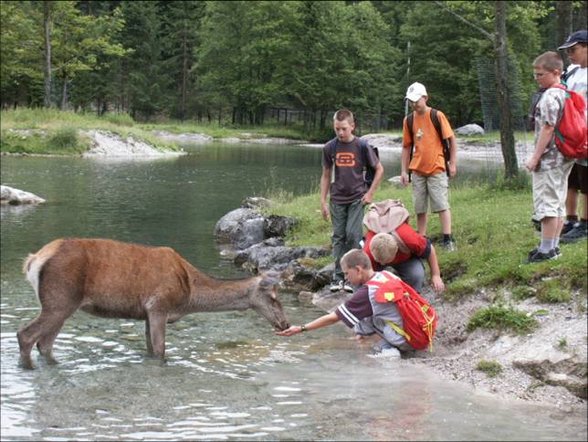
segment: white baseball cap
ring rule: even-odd
[[[422,96],[427,96],[427,92],[425,86],[418,82],[414,82],[416,83],[411,84],[407,90],[406,96],[405,98],[413,102],[415,102],[419,100]]]

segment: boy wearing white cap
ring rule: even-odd
[[[588,238],[588,160],[578,158],[575,162],[568,178],[568,188],[566,200],[566,220],[562,230],[561,243],[569,243]],[[580,93],[588,101],[587,89],[588,77],[588,31],[584,29],[572,33],[558,49],[566,52],[571,63],[566,70],[565,82],[570,90]],[[583,202],[582,212],[578,211],[578,199]]]
[[[431,212],[439,214],[443,238],[443,247],[450,252],[456,250],[451,228],[451,214],[448,195],[448,178],[456,176],[457,170],[457,145],[453,131],[445,115],[440,111],[434,111],[440,127],[441,137],[432,118],[432,108],[427,105],[428,96],[425,86],[415,81],[407,90],[406,97],[413,110],[411,128],[408,123],[409,118],[405,117],[403,124],[403,144],[401,166],[401,181],[403,185],[409,185],[409,170],[412,174],[413,192],[413,201],[417,217],[417,230],[422,235],[426,235],[427,225],[427,214],[430,204]],[[449,143],[449,159],[446,166],[443,149],[443,139]]]

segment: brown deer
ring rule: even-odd
[[[66,319],[79,309],[88,313],[102,317],[145,320],[145,335],[148,354],[164,360],[165,351],[165,327],[188,313],[253,309],[268,320],[278,330],[287,329],[289,325],[276,294],[277,278],[269,274],[234,280],[215,279],[202,273],[169,247],[152,247],[103,239],[68,239],[54,240],[26,259],[23,268],[41,303],[41,314],[17,332],[20,351],[20,363],[25,368],[32,369],[31,350],[35,344],[48,363],[56,363],[52,353],[53,344]]]

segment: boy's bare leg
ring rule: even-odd
[[[442,233],[445,235],[451,235],[451,212],[450,209],[439,212],[439,215]]]
[[[426,235],[427,225],[427,213],[420,213],[422,214],[417,214],[417,229],[418,233],[424,236]]]

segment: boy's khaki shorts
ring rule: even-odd
[[[416,173],[412,173],[413,199],[416,214],[427,213],[430,201],[431,212],[436,213],[449,209],[448,192],[449,181],[446,172],[442,172],[431,176],[421,176]]]
[[[533,202],[534,208],[534,219],[541,220],[546,217],[563,217],[567,214],[565,205],[567,193],[567,180],[573,165],[573,161],[569,161],[557,167],[532,173]]]

